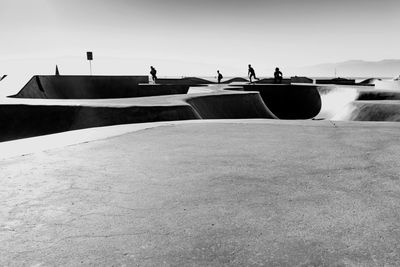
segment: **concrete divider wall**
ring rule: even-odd
[[[268,109],[279,119],[311,119],[318,115],[321,109],[321,98],[316,86],[308,85],[295,85],[273,84],[258,84],[254,85],[244,85],[243,87],[245,91],[255,91],[259,92]]]

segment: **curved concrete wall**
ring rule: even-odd
[[[316,86],[300,85],[269,84],[268,84],[258,84],[254,85],[244,85],[243,87],[245,91],[255,91],[259,92],[264,102],[270,111],[279,119],[311,119],[318,115],[321,109],[321,98]]]
[[[30,80],[17,94],[10,97],[21,98],[32,98],[55,99],[89,99],[112,98],[142,97],[147,96],[165,95],[174,94],[186,94],[189,88],[187,85],[160,85],[148,84],[148,76],[33,76]]]
[[[228,84],[238,82],[248,82],[250,81],[244,78],[238,77],[234,77],[236,78],[232,78],[227,80],[222,79],[221,83],[224,84]]]
[[[147,97],[138,99],[130,98],[105,102],[100,100],[64,102],[57,105],[31,104],[14,104],[0,105],[0,141],[10,140],[85,128],[120,124],[197,119],[228,119],[251,118],[276,118],[273,114],[267,109],[258,93],[248,93],[220,92],[206,95],[181,95],[158,97]]]
[[[0,105],[0,123],[1,127],[0,136],[0,141],[4,141],[35,136],[93,127],[133,123],[180,120],[199,119],[198,115],[194,111],[190,106],[186,105],[164,106],[136,106],[119,108],[115,107],[63,106],[33,105]]]
[[[350,121],[385,121],[400,122],[400,101],[355,101],[346,106],[342,113],[338,117],[337,115],[337,120]]]
[[[195,109],[202,119],[231,119],[254,118],[265,118],[276,119],[276,116],[266,107],[258,93],[250,93],[246,94],[240,93],[235,94],[230,94],[214,95],[194,97],[189,98],[185,101],[188,103]]]

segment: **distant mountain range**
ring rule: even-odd
[[[388,59],[386,60],[378,61],[374,61],[352,60],[343,62],[335,63],[328,63],[296,68],[291,68],[290,72],[296,73],[296,75],[304,75],[314,77],[331,77],[335,76],[336,71],[336,77],[398,77],[400,74],[400,59]]]

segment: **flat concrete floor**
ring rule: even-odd
[[[167,124],[107,138],[0,160],[1,177],[0,190],[0,265],[57,266],[61,265],[132,266],[344,266],[400,266],[400,125],[395,123],[335,123],[327,121],[289,122],[264,120],[225,122],[183,122]],[[69,137],[66,133],[59,135],[61,140]]]

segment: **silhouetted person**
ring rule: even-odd
[[[219,85],[223,77],[219,70],[217,70],[218,77],[217,75],[218,81],[218,83]]]
[[[283,76],[282,72],[278,69],[280,68],[276,68],[274,74],[274,83],[282,83],[282,78]]]
[[[259,80],[256,76],[254,69],[252,68],[250,64],[248,66],[248,76],[250,80],[250,82],[252,82],[252,78]]]
[[[155,68],[153,66],[149,67],[151,68],[150,74],[151,74],[153,82],[156,82],[157,76],[156,77],[157,72]]]

